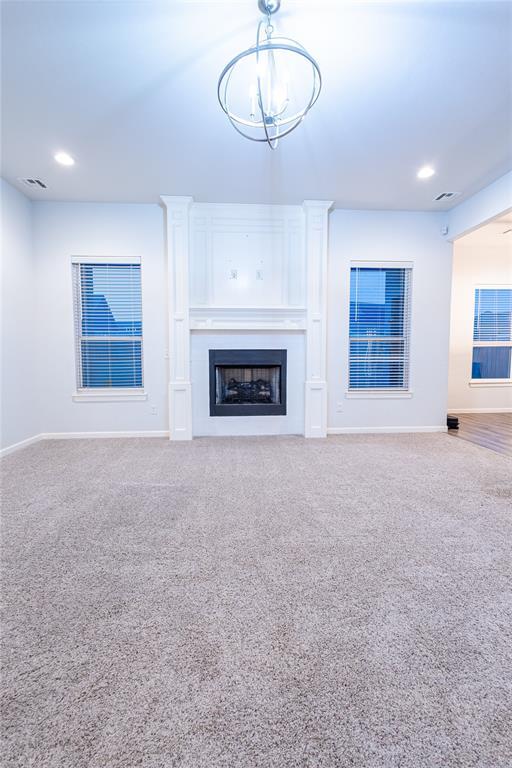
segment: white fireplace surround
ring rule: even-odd
[[[192,197],[161,196],[166,209],[169,313],[169,432],[171,440],[189,440],[200,434],[258,434],[302,431],[305,437],[327,437],[327,347],[326,343],[328,214],[333,202],[308,200],[301,206],[281,206],[195,203]],[[207,367],[197,355],[199,350],[206,351],[210,335],[212,344],[219,348],[219,334],[228,349],[247,338],[247,347],[274,348],[288,338],[297,356],[296,365],[288,369],[288,393],[295,410],[286,417],[263,416],[230,418],[212,417],[210,427],[202,416],[203,404],[192,400],[204,396]],[[292,338],[298,334],[305,339],[299,347]],[[194,378],[191,369],[192,348],[194,352]],[[297,385],[302,392],[292,394]],[[207,338],[193,340],[198,334]]]
[[[219,331],[214,333],[206,332],[192,332],[191,337],[192,424],[192,432],[194,436],[214,436],[300,434],[304,434],[304,396],[305,364],[304,333],[295,331],[284,333],[272,331],[268,332],[252,331]],[[287,349],[287,406],[286,415],[247,416],[211,417],[209,411],[209,349]]]

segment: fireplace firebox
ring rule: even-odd
[[[210,416],[241,416],[286,415],[286,350],[209,350],[210,374]]]

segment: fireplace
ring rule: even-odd
[[[243,416],[286,415],[286,350],[209,350],[210,416]]]

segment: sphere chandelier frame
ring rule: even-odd
[[[249,140],[260,143],[266,143],[273,151],[277,148],[279,140],[289,134],[299,126],[319,97],[322,86],[322,78],[320,69],[316,61],[301,44],[294,40],[280,35],[272,36],[275,31],[270,19],[280,8],[281,0],[258,0],[258,7],[268,18],[259,22],[255,45],[237,54],[223,69],[218,80],[217,94],[220,105],[236,131]],[[289,100],[288,97],[282,109],[274,114],[266,113],[262,89],[262,81],[260,63],[263,56],[273,57],[277,51],[283,51],[300,56],[311,65],[312,75],[312,84],[311,95],[304,107],[290,115],[285,115]],[[249,57],[255,57],[256,87],[255,95],[259,116],[251,114],[250,118],[246,118],[232,111],[229,104],[229,88],[233,74],[238,64]],[[259,136],[248,133],[247,128],[261,131]]]

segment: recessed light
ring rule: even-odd
[[[419,170],[417,174],[417,178],[422,180],[430,178],[435,175],[436,171],[435,170],[432,166],[426,165],[419,169]]]
[[[55,161],[60,164],[64,166],[74,166],[75,162],[74,158],[65,151],[58,151],[54,156]]]

